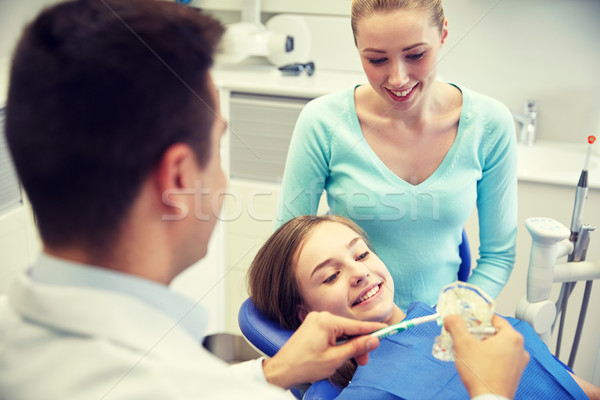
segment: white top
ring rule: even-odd
[[[18,277],[7,298],[0,299],[0,390],[3,398],[14,400],[57,399],[234,399],[284,399],[288,397],[283,390],[267,384],[264,377],[260,359],[230,367],[200,346],[207,315],[201,307],[160,284],[123,274],[42,255],[35,266]]]

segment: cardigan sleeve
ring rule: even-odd
[[[514,266],[517,228],[517,152],[515,126],[510,112],[502,103],[494,102],[488,113],[488,118],[483,145],[483,167],[482,176],[477,185],[477,207],[479,220],[480,242],[479,257],[477,264],[468,282],[478,286],[492,297],[496,298],[508,280]]]

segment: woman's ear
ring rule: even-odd
[[[297,315],[300,321],[303,322],[307,315],[308,315],[309,311],[304,304],[299,304],[301,305],[297,305],[296,308]]]
[[[441,35],[441,43],[444,44],[448,36],[447,19],[448,18],[444,18],[444,20]]]

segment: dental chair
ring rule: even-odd
[[[250,298],[243,302],[238,314],[238,322],[241,330],[246,339],[261,352],[269,357],[273,357],[292,335],[294,331],[284,329],[276,322],[266,317],[255,307]],[[328,400],[333,399],[339,395],[342,388],[325,379],[317,382],[307,387],[290,389],[292,393],[297,399],[310,400]],[[469,246],[465,230],[462,231],[462,242],[459,247],[459,254],[461,258],[461,263],[457,275],[458,280],[466,282],[471,273],[471,256]]]

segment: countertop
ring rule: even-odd
[[[215,66],[212,71],[212,76],[217,87],[234,91],[259,94],[313,98],[358,84],[368,83],[364,73],[343,71],[321,70],[316,66],[314,75],[309,76],[304,72],[298,76],[282,76],[281,72],[274,66],[260,61],[251,60],[240,64],[231,66]]]

